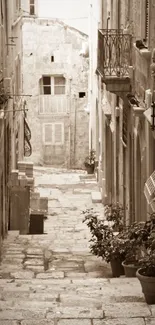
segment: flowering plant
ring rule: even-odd
[[[100,218],[98,214],[91,208],[92,209],[87,209],[86,211],[82,211],[85,217],[83,221],[84,222],[86,223],[90,230],[92,237],[90,240],[90,249],[93,254],[99,257],[100,256],[104,260],[109,263],[111,260],[118,259],[123,261],[125,259],[126,251],[126,243],[127,241],[123,235],[123,232],[117,233],[119,234],[114,234],[112,227],[111,227],[105,223],[105,220]]]
[[[95,151],[94,149],[91,149],[89,153],[89,154],[90,155],[85,158],[85,162],[84,163],[85,167],[92,166],[96,165],[95,164],[95,160],[96,156]]]
[[[118,202],[116,203],[106,204],[104,208],[104,213],[107,221],[112,222],[112,226],[113,230],[119,231],[123,230],[123,225],[124,209],[122,205]]]

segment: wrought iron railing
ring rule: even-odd
[[[106,77],[110,76],[117,77],[124,77],[129,75],[129,66],[131,65],[132,59],[132,55],[131,51],[132,47],[132,36],[129,34],[125,34],[124,35],[123,30],[118,29],[120,30],[109,29],[107,30],[103,29],[98,31],[98,69],[101,74]]]
[[[32,147],[30,142],[31,138],[31,131],[26,120],[26,118],[24,118],[24,156],[27,157],[31,156],[32,152]]]

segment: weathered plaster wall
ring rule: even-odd
[[[87,101],[88,73],[88,58],[80,56],[83,42],[87,44],[87,36],[55,20],[34,19],[25,18],[22,29],[23,35],[23,64],[22,68],[23,76],[23,89],[24,93],[32,95],[32,97],[27,97],[28,119],[32,134],[32,142],[33,152],[31,158],[35,164],[44,164],[68,167],[75,167],[80,168],[83,164],[84,158],[88,153],[88,115],[84,110],[84,106]],[[63,99],[67,101],[67,113],[61,113],[39,114],[40,96],[39,81],[42,75],[63,75],[66,80],[66,98]],[[44,145],[43,136],[43,123],[64,122],[64,141],[63,145]],[[85,98],[79,98],[79,92],[86,92]],[[50,62],[52,54],[54,57],[54,62]],[[75,116],[75,109],[76,111],[76,119]]]

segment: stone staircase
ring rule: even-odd
[[[44,244],[39,246],[35,244],[39,236],[20,236],[11,231],[3,246],[3,259],[0,268],[0,325],[63,325],[67,324],[72,325],[82,324],[89,325],[153,325],[155,320],[155,308],[146,304],[137,278],[128,279],[124,277],[118,278],[111,278],[110,268],[101,261],[87,252],[54,252],[45,248]],[[42,239],[46,236],[41,236]]]

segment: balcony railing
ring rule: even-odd
[[[132,47],[132,36],[129,34],[123,34],[123,30],[117,29],[118,30],[111,29],[105,30],[103,29],[98,31],[98,71],[105,77],[124,77],[129,75],[129,66],[131,65],[132,59],[132,55],[131,51]]]

